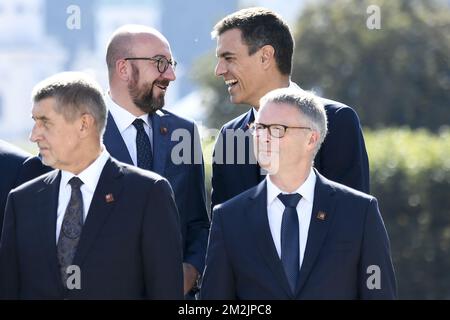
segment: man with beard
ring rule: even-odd
[[[112,156],[123,162],[156,172],[168,179],[173,189],[180,216],[183,247],[184,292],[192,297],[196,290],[196,283],[203,270],[209,229],[209,220],[206,209],[204,181],[204,168],[201,147],[197,129],[194,123],[162,109],[164,105],[164,99],[169,83],[176,78],[174,71],[176,63],[173,59],[168,41],[161,33],[154,29],[139,25],[124,25],[114,32],[108,45],[106,59],[109,76],[109,92],[106,99],[109,110],[106,130],[104,136],[104,144]],[[183,136],[182,144],[190,150],[182,150],[182,155],[178,152],[171,152],[178,143],[176,136]]]

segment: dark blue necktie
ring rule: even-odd
[[[285,273],[292,291],[295,294],[299,272],[299,257],[300,253],[299,244],[299,222],[296,207],[301,198],[300,194],[296,193],[294,194],[279,194],[278,197],[284,205],[285,209],[283,213],[281,228],[281,258]]]
[[[67,268],[72,264],[80,237],[83,224],[83,211],[84,211],[82,194],[80,188],[83,183],[78,177],[72,177],[68,183],[71,185],[71,196],[63,218],[57,245],[57,253],[63,284],[65,288],[68,277]]]
[[[152,170],[153,164],[153,160],[152,149],[149,137],[145,131],[144,126],[144,121],[138,118],[134,120],[133,124],[137,131],[136,139],[137,155],[137,166],[144,169],[148,170]]]

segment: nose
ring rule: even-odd
[[[222,76],[226,73],[226,69],[222,60],[220,58],[215,68],[215,75],[218,77]]]
[[[255,133],[256,138],[257,138],[260,143],[267,143],[271,140],[271,136],[268,128],[262,128],[258,130]]]
[[[41,139],[41,135],[39,131],[40,131],[38,127],[35,122],[30,134],[29,139],[31,142],[36,143]]]
[[[175,70],[174,72],[174,67],[171,65],[169,65],[169,66],[165,72],[163,74],[164,78],[165,78],[170,81],[174,81],[176,79]]]

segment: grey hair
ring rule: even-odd
[[[56,102],[55,112],[62,114],[67,121],[73,121],[84,113],[87,113],[93,116],[100,138],[103,134],[106,123],[106,106],[103,98],[101,86],[86,74],[81,72],[63,72],[54,75],[40,82],[33,88],[32,95],[32,102],[36,103],[47,98],[54,98]]]
[[[327,134],[327,118],[324,105],[321,101],[321,99],[312,92],[306,91],[300,89],[286,88],[272,90],[260,99],[260,107],[268,103],[283,104],[291,105],[299,110],[301,114],[305,116],[313,130],[319,132],[319,139],[314,155],[316,155]]]

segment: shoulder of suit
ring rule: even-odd
[[[121,174],[128,176],[134,177],[135,179],[139,179],[144,181],[146,180],[154,183],[155,182],[161,180],[166,180],[164,177],[152,171],[145,170],[138,167],[121,162],[115,159],[111,158],[111,161],[113,165],[117,166]]]
[[[330,180],[325,177],[321,175],[320,176],[320,180],[334,190],[337,196],[342,196],[342,197],[358,199],[362,199],[370,201],[376,198],[373,196],[352,188],[337,182]]]
[[[247,116],[249,111],[248,111],[229,121],[223,125],[221,131],[228,129],[236,129],[241,128],[243,123],[245,120]],[[251,112],[251,109],[250,110]]]
[[[189,127],[193,126],[195,123],[196,122],[192,119],[188,119],[190,118],[183,117],[172,112],[164,109],[157,111],[160,113],[157,115],[164,117],[169,117],[171,121],[174,121],[178,123],[178,125]]]
[[[258,186],[259,185],[257,185],[243,192],[224,202],[215,206],[214,209],[226,214],[234,214],[241,215],[242,213],[241,211],[245,205],[255,193]]]
[[[2,159],[15,162],[19,162],[23,163],[26,159],[30,157],[32,155],[25,151],[7,142],[2,140],[0,140],[0,160]]]
[[[320,100],[323,104],[327,113],[327,114],[332,113],[334,114],[335,113],[342,110],[346,110],[355,113],[354,109],[351,107],[343,103],[329,99],[323,98],[321,96]]]
[[[50,180],[55,179],[58,174],[58,170],[52,170],[48,172],[32,179],[18,186],[11,191],[17,194],[18,193],[24,193],[32,192],[32,193],[41,189],[47,185],[47,181]]]

